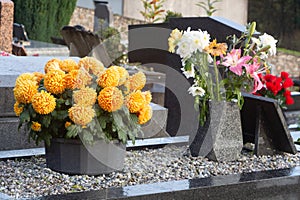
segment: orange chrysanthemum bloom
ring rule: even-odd
[[[227,47],[226,43],[217,43],[217,41],[215,38],[205,49],[208,53],[214,56],[218,56],[225,55],[226,53]]]
[[[141,72],[136,73],[130,77],[130,90],[140,90],[145,86],[146,82],[146,77],[144,73],[140,71]]]
[[[24,73],[20,75],[19,75],[16,80],[15,85],[16,86],[23,85],[23,81],[25,80],[29,80],[35,82],[37,83],[35,84],[38,84],[36,76],[32,73]]]
[[[124,100],[124,98],[121,91],[116,87],[107,87],[103,89],[102,89],[99,94],[98,97],[98,103],[100,107],[104,110],[109,112],[113,112],[121,108],[123,104]]]
[[[89,123],[91,122],[95,115],[95,112],[93,108],[91,107],[87,107],[75,104],[74,106],[73,106],[68,110],[70,119],[76,124],[83,126],[85,126]]]
[[[95,104],[97,97],[97,91],[92,88],[87,87],[73,92],[73,97],[74,103],[83,106],[93,106]]]
[[[40,81],[44,78],[44,74],[39,72],[33,72],[34,77],[35,76],[37,83],[38,84],[40,84]]]
[[[77,80],[79,72],[78,70],[72,70],[64,76],[64,80],[66,89],[74,89],[76,88]]]
[[[31,127],[32,130],[37,132],[41,131],[41,124],[37,122],[34,122],[33,120]]]
[[[55,58],[50,60],[46,63],[46,64],[44,68],[45,73],[48,73],[50,70],[55,69],[57,70],[60,69],[60,64],[61,60]]]
[[[41,92],[34,95],[32,99],[32,106],[35,111],[40,114],[48,114],[52,112],[55,109],[56,105],[56,100],[54,96],[47,92],[43,90]]]
[[[124,84],[129,77],[129,73],[128,72],[125,68],[118,66],[111,66],[118,70],[120,77],[118,85],[119,85],[119,86]]]
[[[106,70],[106,71],[101,74],[98,80],[98,85],[103,88],[108,87],[114,87],[118,86],[120,78],[120,75],[118,69],[115,67],[111,67]]]
[[[148,104],[151,102],[152,98],[151,92],[149,91],[146,91],[144,92],[141,93],[144,95],[147,105]]]
[[[44,85],[48,92],[55,94],[59,94],[63,93],[66,87],[65,81],[64,76],[65,78],[65,72],[61,70],[57,70],[53,69],[54,70],[51,70],[45,75],[44,80]]]
[[[20,115],[23,111],[24,107],[25,106],[21,105],[20,104],[17,100],[14,105],[14,111],[16,115],[16,116],[20,116]]]
[[[78,72],[75,85],[74,84],[74,88],[81,89],[79,88],[83,88],[91,84],[92,80],[92,76],[83,68],[80,68],[78,71]]]
[[[66,72],[70,72],[71,70],[75,70],[79,69],[79,68],[78,64],[73,60],[71,59],[66,59],[62,61],[59,64],[60,69]]]
[[[149,121],[152,117],[152,109],[150,105],[148,104],[149,105],[145,105],[138,113],[138,123],[140,124],[144,124]]]
[[[128,95],[126,101],[126,105],[131,113],[136,113],[140,111],[147,103],[145,97],[141,91],[139,90],[137,90]]]
[[[91,73],[95,74],[96,76],[100,76],[105,70],[105,68],[102,62],[93,57],[84,57],[79,60],[78,66],[84,68]]]
[[[17,101],[21,103],[28,104],[26,103],[31,103],[32,99],[32,98],[38,91],[38,86],[36,81],[28,80],[19,80],[14,89],[13,88],[14,94],[14,96]]]
[[[67,121],[65,124],[65,128],[67,128],[72,125],[72,123]]]

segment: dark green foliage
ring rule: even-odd
[[[101,19],[99,21],[100,27],[99,31],[97,33],[99,36],[102,42],[102,43],[106,49],[108,55],[115,65],[119,65],[120,61],[121,60],[122,60],[124,56],[123,52],[125,51],[125,46],[121,44],[121,35],[119,31],[116,28],[112,27],[107,27],[104,25],[105,21]]]
[[[29,38],[35,40],[49,42],[51,41],[50,36],[59,37],[60,35],[60,30],[64,25],[68,25],[69,22],[76,5],[77,0],[13,0],[14,4],[14,22],[19,23],[24,25],[27,32]]]
[[[170,18],[182,17],[182,14],[177,12],[175,12],[168,10],[165,17],[164,22],[168,22]]]
[[[278,45],[285,48],[297,50],[300,50],[300,44],[299,40],[300,32],[300,0],[249,0],[248,13],[248,21],[257,21],[257,30],[271,34],[279,40]]]

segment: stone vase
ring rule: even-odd
[[[125,158],[126,152],[126,146],[119,142],[112,142],[108,143],[103,140],[96,141],[95,144],[91,145],[84,144],[78,139],[74,139],[52,138],[50,146],[46,146],[46,161],[47,167],[55,171],[59,172],[73,175],[77,174],[84,175],[93,175],[106,174],[115,171],[123,170]]]
[[[211,160],[216,161],[232,161],[237,160],[240,156],[243,145],[243,140],[241,124],[240,112],[239,108],[237,104],[233,102],[219,101],[209,101],[209,115],[204,125],[199,127],[197,132],[194,138],[190,138],[190,144],[189,148],[192,156],[202,156],[206,157]]]

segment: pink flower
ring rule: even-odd
[[[254,80],[254,85],[252,93],[254,93],[259,90],[262,89],[263,85],[259,76],[260,72],[258,72],[258,71],[260,67],[260,63],[257,63],[255,59],[252,64],[245,65],[247,74],[249,74]]]
[[[10,54],[4,51],[0,51],[0,56],[9,56]]]
[[[228,69],[239,76],[243,75],[242,74],[242,68],[243,66],[246,67],[247,63],[245,63],[251,59],[251,56],[245,56],[241,57],[241,49],[232,49],[230,53],[229,54],[228,52],[226,57],[224,57],[224,61],[221,64],[225,66],[230,68]]]

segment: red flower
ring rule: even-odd
[[[290,105],[294,104],[294,100],[291,96],[287,96],[286,99],[286,103],[285,101],[286,105]]]
[[[268,74],[264,76],[265,81],[268,82],[274,82],[275,81],[277,77],[270,74]]]
[[[284,88],[288,88],[293,86],[294,84],[292,79],[290,78],[286,78],[283,83],[282,86]]]
[[[281,77],[282,79],[286,79],[289,78],[289,74],[287,72],[283,71],[281,73]]]
[[[283,94],[285,97],[291,96],[291,91],[287,90],[285,90]]]
[[[269,90],[276,96],[278,92],[282,89],[282,84],[281,86],[282,79],[279,77],[277,77],[269,74],[265,76],[265,80],[267,81],[266,84],[267,89]]]

